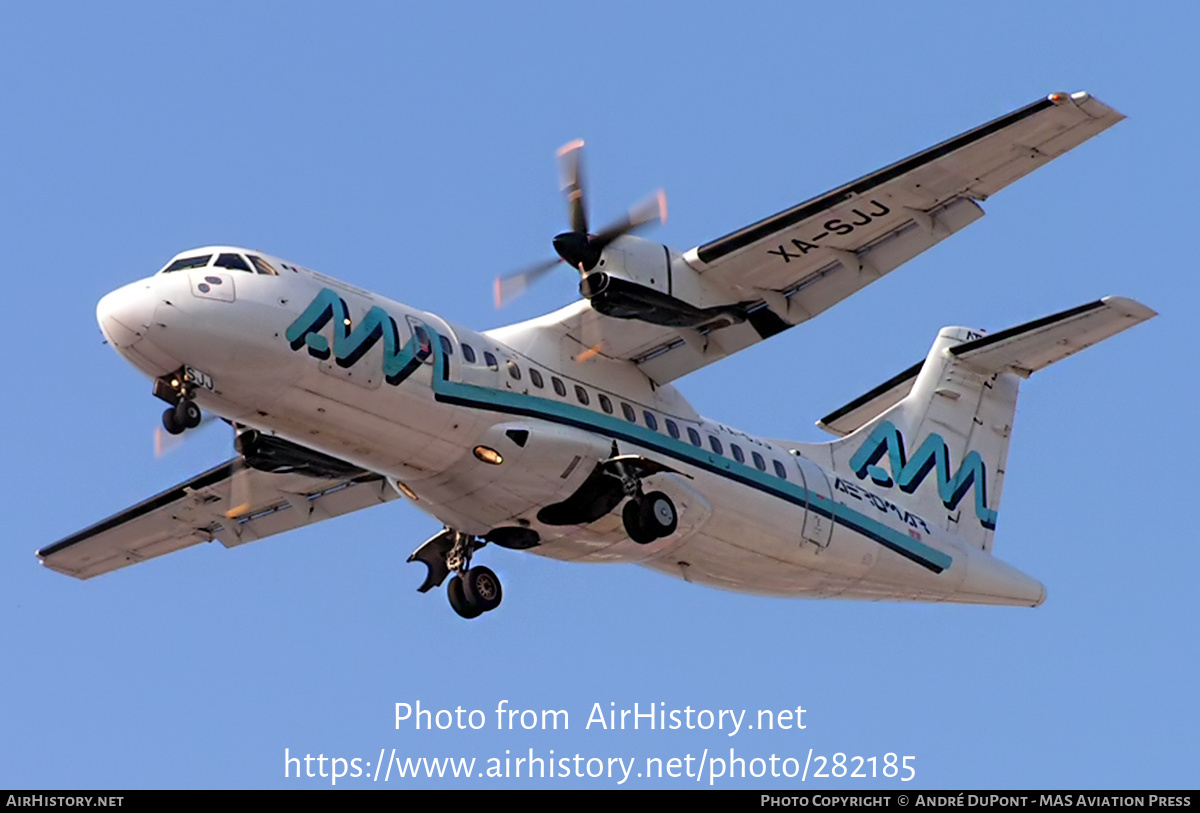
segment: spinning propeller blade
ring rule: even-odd
[[[234,468],[230,481],[230,503],[232,507],[225,512],[225,517],[232,520],[237,519],[245,514],[251,509],[253,502],[252,490],[249,483],[250,469],[238,443],[239,426],[233,422],[234,446],[241,456],[234,461]]]
[[[587,234],[588,228],[582,178],[582,149],[585,143],[581,138],[562,146],[557,153],[559,165],[561,188],[567,198],[569,223],[573,232]]]
[[[185,434],[172,434],[167,432],[160,423],[156,428],[153,435],[153,445],[155,458],[160,459],[181,446],[185,439]],[[210,423],[217,417],[210,413],[205,413],[198,428]],[[195,428],[186,431],[193,432]]]
[[[631,232],[645,225],[656,222],[666,222],[667,216],[666,193],[662,189],[630,208],[626,217],[594,235],[590,236],[589,243],[594,247],[601,250],[618,237]]]
[[[577,270],[582,280],[596,266],[604,249],[616,239],[648,224],[667,220],[666,194],[661,190],[630,209],[626,216],[593,235],[589,231],[582,165],[583,140],[575,140],[559,148],[557,155],[561,186],[567,200],[568,217],[571,229],[556,236],[552,243],[560,259],[545,261],[522,271],[496,278],[493,288],[495,305],[499,308],[520,296],[531,285],[555,267],[561,261]]]
[[[502,277],[497,277],[494,283],[494,301],[497,309],[523,294],[527,288],[559,264],[561,259],[556,258],[551,260],[547,260],[522,271]]]
[[[234,463],[234,470],[231,477],[230,484],[231,491],[230,502],[233,507],[226,511],[224,515],[227,519],[237,519],[247,513],[252,505],[252,497],[248,477],[250,470],[243,458]]]

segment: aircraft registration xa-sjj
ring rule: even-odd
[[[205,541],[232,547],[403,496],[446,525],[409,558],[428,566],[422,592],[447,581],[450,605],[468,619],[498,606],[502,593],[496,574],[471,560],[486,543],[575,562],[635,562],[698,584],[774,596],[935,601],[1036,606],[1046,597],[1042,584],[993,557],[992,547],[1020,378],[1155,315],[1131,299],[1106,298],[990,335],[958,327],[941,329],[925,359],[819,421],[837,439],[821,445],[756,438],[699,415],[671,385],[674,380],[813,317],[984,215],[979,203],[1000,189],[1121,120],[1122,115],[1085,93],[1056,93],[870,175],[682,254],[628,233],[662,216],[661,194],[610,228],[591,232],[585,209],[577,141],[558,153],[571,227],[553,241],[560,258],[496,282],[497,301],[510,298],[561,260],[580,272],[581,300],[547,316],[480,333],[258,251],[215,246],[180,253],[156,274],[105,295],[97,309],[101,330],[119,353],[153,380],[153,393],[168,404],[162,423],[173,434],[199,425],[203,408],[235,426],[237,457],[38,552],[46,567],[84,579]]]

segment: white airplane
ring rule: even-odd
[[[548,316],[479,333],[259,251],[217,245],[181,253],[154,275],[105,295],[96,309],[102,332],[122,356],[152,379],[169,433],[196,427],[204,409],[235,426],[237,457],[38,552],[43,565],[82,580],[206,541],[232,547],[403,496],[446,526],[409,557],[429,567],[421,592],[447,581],[451,607],[467,619],[496,608],[503,594],[496,574],[471,560],[486,543],[573,562],[635,562],[694,583],[771,596],[929,601],[1036,606],[1046,598],[1042,584],[992,556],[993,541],[1020,378],[1155,315],[1136,301],[1110,297],[990,335],[954,326],[940,331],[925,359],[817,422],[838,438],[822,445],[757,438],[697,414],[671,384],[681,376],[810,319],[983,215],[979,201],[1124,118],[1086,93],[1056,93],[948,141],[683,254],[628,233],[661,216],[662,194],[611,228],[591,233],[584,205],[577,141],[559,152],[572,229],[553,239],[559,259],[496,282],[497,300],[510,298],[561,260],[580,271],[582,299]]]

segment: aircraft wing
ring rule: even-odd
[[[661,385],[814,317],[984,215],[979,203],[1009,184],[1122,120],[1124,116],[1086,93],[1056,93],[928,149],[791,208],[685,252],[680,259],[705,287],[743,316],[737,320],[715,318],[710,324],[684,329],[603,316],[580,302],[524,326],[557,327],[571,340],[567,345],[588,348],[600,337],[604,356],[632,361],[650,378]]]
[[[234,458],[37,552],[44,566],[79,579],[86,579],[197,544],[216,540],[228,548],[394,499],[398,496],[382,476],[366,472],[331,479],[297,472],[274,473],[246,467],[242,458]]]

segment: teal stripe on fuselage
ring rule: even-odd
[[[528,394],[451,381],[448,372],[448,362],[437,340],[433,344],[435,374],[431,376],[435,397],[438,401],[490,411],[541,419],[628,441],[758,490],[820,514],[871,539],[902,556],[936,573],[951,567],[952,557],[851,508],[831,500],[810,500],[810,492],[803,487],[617,417],[597,413],[589,409]]]

